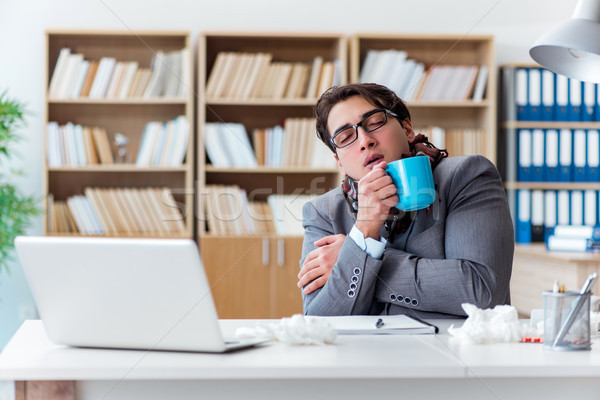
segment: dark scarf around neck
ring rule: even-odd
[[[429,142],[427,136],[421,134],[417,134],[413,142],[409,143],[409,147],[410,153],[403,154],[401,158],[405,158],[417,156],[426,156],[430,158],[432,172],[441,159],[448,157],[448,152],[444,149],[439,149]],[[415,212],[409,213],[404,213],[394,207],[392,207],[385,223],[386,230],[388,234],[387,240],[391,242],[397,232],[404,232],[410,224],[412,216]],[[358,207],[358,182],[346,175],[342,183],[342,191],[349,206],[352,213],[357,215]]]

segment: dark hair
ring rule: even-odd
[[[334,86],[323,93],[317,102],[314,110],[316,118],[316,126],[317,136],[329,147],[332,152],[336,153],[336,147],[331,143],[329,130],[327,124],[328,115],[333,106],[354,96],[360,96],[373,105],[378,108],[386,109],[393,112],[398,115],[397,120],[402,121],[408,118],[410,121],[410,113],[404,102],[393,91],[382,85],[371,83],[355,83],[342,86]]]

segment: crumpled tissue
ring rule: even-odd
[[[313,344],[317,345],[330,344],[334,342],[337,336],[337,332],[329,322],[323,318],[313,317],[296,314],[290,317],[283,318],[277,323],[271,323],[265,324],[257,323],[257,326],[253,328],[246,327],[238,328],[235,333],[236,337],[241,338],[259,338],[275,340],[288,344],[301,345],[308,345]]]
[[[448,330],[451,335],[465,343],[473,344],[477,344],[501,342],[519,342],[523,337],[534,336],[536,332],[527,323],[519,321],[517,311],[514,307],[507,305],[498,305],[492,309],[480,309],[473,304],[463,303],[462,307],[468,316],[461,327],[455,329],[453,324]]]

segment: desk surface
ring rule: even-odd
[[[491,378],[578,377],[600,377],[600,344],[594,342],[591,351],[575,352],[554,352],[544,350],[542,344],[522,343],[503,343],[479,345],[468,345],[459,343],[445,332],[437,335],[391,335],[339,336],[333,345],[315,346],[296,346],[273,342],[254,348],[226,354],[205,354],[199,353],[115,350],[70,348],[53,344],[47,338],[41,321],[31,320],[24,323],[0,355],[0,380],[191,380],[252,379],[356,379],[383,378],[405,379],[420,378],[452,378],[487,377]],[[230,333],[240,326],[254,326],[255,320],[222,320],[223,332]]]

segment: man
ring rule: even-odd
[[[353,84],[332,88],[321,96],[316,106],[317,132],[321,140],[333,151],[344,178],[343,185],[306,204],[303,209],[305,233],[298,286],[303,288],[304,313],[309,315],[406,314],[424,318],[437,318],[465,316],[460,304],[471,303],[481,308],[510,303],[509,286],[514,248],[514,232],[504,190],[497,170],[489,160],[481,156],[446,157],[446,151],[434,148],[423,135],[415,135],[407,106],[390,90],[377,84]],[[405,213],[394,208],[398,200],[392,180],[385,172],[386,164],[392,161],[417,154],[430,156],[437,196],[433,204],[425,209]]]

